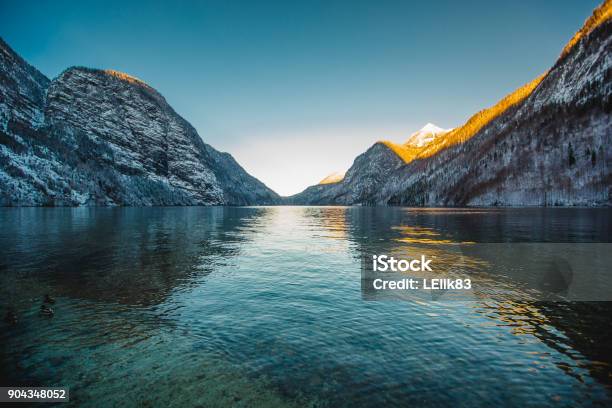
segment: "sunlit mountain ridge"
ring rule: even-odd
[[[104,70],[104,72],[112,76],[124,81],[135,84],[138,84],[146,87],[151,88],[147,83],[140,79],[132,75],[119,71],[112,69],[108,69]]]
[[[567,55],[572,48],[583,38],[593,31],[593,30],[606,21],[612,18],[612,1],[607,0],[594,10],[593,14],[586,20],[583,26],[570,40],[563,49],[560,56],[560,59]]]
[[[612,98],[612,60],[608,57],[612,44],[612,0],[605,0],[592,14],[564,47],[560,55],[545,73],[512,92],[492,106],[476,113],[462,125],[446,132],[435,132],[429,137],[420,135],[401,144],[388,141],[377,142],[357,157],[341,182],[313,186],[289,198],[289,202],[299,204],[336,205],[470,206],[612,206],[611,166],[612,124],[610,117]],[[435,125],[427,124],[427,128],[437,130]]]
[[[505,97],[492,107],[481,110],[471,117],[465,124],[461,126],[438,135],[427,142],[419,145],[405,143],[401,145],[385,140],[380,142],[389,148],[401,158],[405,163],[409,163],[416,159],[429,157],[434,155],[444,149],[456,144],[465,142],[476,134],[485,126],[497,117],[504,113],[509,108],[521,102],[531,94],[533,90],[537,87],[546,75],[546,72],[532,81],[516,90]]]
[[[453,129],[443,129],[431,123],[427,123],[424,127],[412,134],[403,144],[399,144],[386,140],[380,142],[389,148],[405,162],[407,163],[411,161],[429,144],[438,138],[442,137]]]
[[[436,124],[428,123],[418,131],[413,133],[403,145],[408,146],[421,147],[431,142],[436,138],[444,135],[454,129],[444,129],[435,125]]]
[[[425,146],[437,138],[443,136],[454,129],[444,129],[432,123],[428,123],[417,131],[411,134],[409,138],[401,145],[395,143],[390,141],[383,142],[394,151],[398,156],[402,157],[405,161],[409,161],[410,156],[419,152]],[[344,179],[346,172],[333,172],[321,180],[317,185],[323,185],[339,183]]]
[[[337,183],[343,180],[345,175],[345,172],[335,172],[330,174],[321,180],[317,185],[321,185]]]
[[[550,71],[546,71],[538,77],[509,94],[494,105],[478,112],[468,119],[466,123],[435,138],[428,143],[417,145],[405,143],[400,145],[388,140],[378,141],[390,149],[402,159],[405,163],[409,163],[416,159],[420,159],[430,157],[451,146],[467,141],[493,120],[501,115],[510,108],[525,100],[537,87]],[[603,23],[612,18],[612,0],[607,0],[601,4],[585,22],[583,26],[570,40],[563,49],[559,58],[560,59],[567,55],[572,48],[582,39]]]

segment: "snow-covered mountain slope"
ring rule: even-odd
[[[431,123],[427,123],[423,128],[416,132],[411,135],[404,144],[408,146],[421,147],[432,142],[436,138],[444,135],[453,129],[444,129],[437,126]]]
[[[610,53],[612,46],[612,1],[606,0],[564,49],[560,58],[548,72],[508,96],[492,107],[477,113],[464,125],[435,138],[422,146],[378,143],[356,159],[344,180],[336,184],[311,187],[291,198],[294,203],[438,206],[489,205],[612,205],[612,199],[612,122],[610,118],[612,91],[612,63]]]
[[[123,73],[85,68],[69,68],[51,82],[27,64],[2,41],[0,47],[0,166],[0,205],[223,205],[274,204],[280,202],[280,197],[255,178],[247,174],[229,154],[219,152],[203,142],[193,127],[173,110],[159,93],[143,82]]]

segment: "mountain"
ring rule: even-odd
[[[404,144],[407,146],[422,147],[427,144],[428,144],[438,137],[443,136],[453,129],[444,129],[437,126],[431,123],[427,123],[425,126],[418,131],[412,134]]]
[[[411,135],[406,142],[400,145],[390,141],[382,141],[382,143],[390,149],[404,161],[407,163],[411,161],[422,151],[424,146],[429,144],[435,140],[449,133],[452,129],[443,129],[428,122],[424,127]]]
[[[401,205],[417,206],[570,205],[599,206],[612,205],[612,159],[611,154],[612,123],[610,119],[612,91],[611,51],[612,47],[612,1],[608,0],[599,6],[563,50],[559,58],[549,71],[505,97],[496,104],[475,114],[463,126],[427,137],[421,130],[403,146],[389,142],[378,142],[356,159],[340,183],[312,186],[289,199],[296,204]]]
[[[288,203],[300,205],[304,204],[317,205],[346,205],[370,203],[390,174],[402,167],[405,163],[394,151],[382,142],[378,142],[364,153],[357,157],[341,181],[337,183],[320,184],[309,187],[300,193],[287,198]]]
[[[378,142],[365,153],[357,157],[352,167],[345,173],[336,172],[331,174],[320,181],[317,185],[311,186],[302,192],[288,198],[287,201],[292,204],[311,204],[315,205],[336,204],[352,204],[368,202],[370,198],[385,181],[388,174],[401,167],[413,151],[429,143],[435,139],[447,133],[449,129],[443,129],[428,122],[424,127],[411,135],[404,144],[399,145],[389,141]]]
[[[51,81],[16,54],[5,42],[0,39],[0,206],[38,206],[115,205],[138,206],[161,205],[230,205],[277,204],[281,200],[279,196],[245,171],[229,154],[220,152],[203,142],[194,128],[172,109],[161,94],[141,80],[120,72],[79,67],[70,68]]]
[[[318,184],[322,185],[324,184],[328,184],[337,183],[341,181],[345,177],[345,173],[343,172],[335,172],[330,174],[320,181]]]

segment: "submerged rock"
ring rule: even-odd
[[[11,309],[9,310],[8,310],[4,317],[4,322],[10,325],[15,325],[18,323],[18,319],[16,313]]]
[[[42,316],[49,317],[53,317],[54,315],[54,310],[44,304],[40,307],[39,315]]]

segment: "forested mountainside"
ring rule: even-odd
[[[612,87],[611,74],[612,22],[612,1],[605,1],[593,14],[563,50],[559,58],[549,71],[506,97],[492,107],[478,112],[463,125],[435,137],[423,138],[419,146],[413,142],[399,145],[389,142],[378,142],[357,158],[342,180],[337,182],[312,186],[288,200],[294,204],[408,205],[412,206],[569,205],[601,206],[612,204],[611,150],[612,126],[610,119]]]

